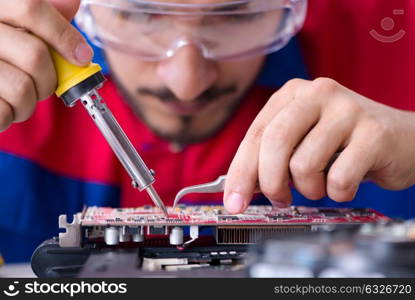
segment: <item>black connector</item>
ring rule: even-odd
[[[60,97],[65,104],[65,105],[70,107],[74,105],[74,104],[78,99],[92,90],[100,86],[105,80],[105,78],[102,72],[98,72],[86,79],[80,83],[73,87],[63,94]]]

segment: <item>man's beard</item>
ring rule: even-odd
[[[200,142],[209,138],[215,135],[220,131],[235,112],[245,95],[238,95],[236,100],[234,99],[229,106],[225,107],[226,111],[225,116],[218,124],[207,131],[202,133],[197,133],[193,132],[192,124],[196,116],[179,116],[181,124],[181,129],[175,133],[168,133],[164,132],[152,125],[146,118],[141,107],[134,101],[135,97],[131,95],[114,74],[111,75],[120,93],[136,115],[158,136],[174,144],[183,145]],[[215,101],[219,101],[223,96],[234,94],[238,91],[236,84],[232,84],[223,88],[211,87],[194,100],[193,103],[198,104],[207,103],[211,103]],[[182,103],[168,88],[156,88],[140,87],[136,89],[136,96],[151,96],[159,100],[164,103]]]

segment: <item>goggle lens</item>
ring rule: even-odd
[[[253,9],[247,5],[245,9],[231,10],[225,4],[221,9],[216,6],[214,10],[196,6],[193,10],[180,8],[161,9],[156,5],[136,6],[109,5],[108,1],[84,1],[82,9],[88,14],[90,26],[94,27],[94,35],[89,34],[95,44],[102,47],[111,47],[122,51],[131,53],[148,60],[159,60],[173,55],[176,50],[191,43],[199,47],[204,56],[211,59],[231,59],[275,51],[284,46],[299,28],[298,16],[292,6],[286,5],[271,6]],[[269,4],[274,0],[267,0]],[[239,1],[246,3],[251,1]]]

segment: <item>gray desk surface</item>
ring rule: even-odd
[[[24,263],[20,264],[7,264],[3,266],[0,267],[0,277],[6,277],[31,278],[36,277],[31,268],[30,263]]]

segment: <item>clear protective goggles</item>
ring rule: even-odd
[[[265,55],[278,50],[285,46],[289,41],[301,28],[304,22],[307,6],[307,0],[200,0],[192,2],[177,0],[173,2],[130,0],[82,0],[80,9],[76,17],[76,21],[79,26],[97,47],[114,49],[132,54],[144,60],[156,61],[171,57],[181,48],[190,45],[196,46],[205,58],[217,60],[228,60],[244,58],[256,55]]]

